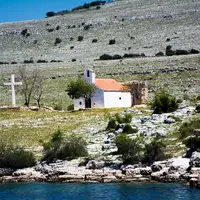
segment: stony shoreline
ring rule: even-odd
[[[41,182],[64,183],[114,183],[137,182],[153,182],[178,183],[182,183],[200,189],[200,153],[194,152],[191,158],[184,158],[180,157],[174,158],[164,161],[159,161],[155,162],[150,166],[143,166],[139,164],[135,165],[125,165],[113,164],[109,166],[105,166],[105,164],[100,161],[91,160],[85,166],[81,166],[80,160],[76,160],[72,162],[59,160],[54,163],[47,164],[46,162],[42,162],[38,163],[35,167],[16,170],[4,168],[0,168],[0,183],[35,182]]]

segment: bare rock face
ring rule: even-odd
[[[189,163],[191,167],[200,167],[200,153],[198,152],[193,152],[191,158],[190,159],[190,163]]]
[[[199,113],[200,111],[200,104],[197,104],[196,107],[196,112]]]
[[[13,175],[11,174],[15,171],[13,169],[7,168],[0,168],[0,177],[2,176]]]

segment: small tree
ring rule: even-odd
[[[151,164],[155,161],[164,160],[166,157],[165,153],[164,153],[166,146],[163,142],[159,137],[155,137],[157,138],[154,138],[152,142],[148,144],[145,144],[145,151],[143,161],[144,163]]]
[[[5,168],[10,168],[17,169],[34,166],[35,164],[35,158],[33,153],[31,152],[25,151],[23,147],[15,146],[12,144],[8,144],[4,141],[0,141],[0,167]]]
[[[134,140],[130,138],[130,137],[123,133],[116,137],[115,142],[116,145],[118,149],[118,153],[121,154],[122,154],[122,159],[124,163],[128,163],[132,164],[137,163],[141,160],[141,146],[139,140],[135,139]]]
[[[172,112],[178,109],[178,104],[176,98],[169,95],[166,91],[162,90],[162,91],[155,94],[154,99],[152,103],[152,107],[154,110],[154,114],[159,114],[163,113]]]
[[[140,104],[146,102],[147,100],[145,96],[146,91],[148,88],[147,82],[145,81],[144,80],[144,76],[140,76],[138,80],[137,81],[133,81],[125,83],[125,85],[129,90],[134,99],[132,100],[134,100],[134,104]]]
[[[66,90],[67,94],[73,99],[77,99],[81,97],[87,98],[91,98],[95,92],[95,87],[94,85],[89,83],[82,79],[78,79],[74,80],[71,80],[71,81],[68,86]]]
[[[69,135],[64,138],[63,135],[63,131],[62,133],[59,129],[53,133],[51,138],[49,142],[42,142],[42,143],[44,150],[44,155],[42,160],[46,160],[47,162],[51,162],[55,160],[56,159],[71,159],[84,156],[87,156],[88,154],[86,145],[87,145],[86,141],[80,136],[76,135]]]
[[[25,102],[24,104],[25,106],[29,106],[30,104],[30,102],[34,95],[34,99],[38,102],[37,103],[40,108],[40,103],[43,92],[43,89],[44,79],[41,75],[41,72],[38,70],[36,70],[32,71],[29,75],[25,67],[20,67],[18,71],[20,78],[21,81],[22,79],[22,87],[20,87],[21,89],[21,93],[23,94]]]

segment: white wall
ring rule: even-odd
[[[92,107],[97,108],[104,108],[104,91],[98,88],[96,88],[96,90],[95,94],[91,99]]]
[[[115,92],[110,91],[106,92],[105,90],[104,95],[104,106],[105,108],[120,107],[131,107],[131,96],[130,92]]]
[[[78,99],[74,99],[74,110],[85,109],[85,99],[84,98],[80,98]]]
[[[95,95],[91,98],[91,107],[94,108],[104,108],[121,107],[131,107],[131,94],[128,92],[114,92],[109,91],[107,92],[97,88],[96,91]],[[74,110],[85,109],[85,100],[84,98],[74,99]]]

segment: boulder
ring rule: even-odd
[[[32,177],[37,178],[41,178],[43,177],[41,173],[37,171],[33,168],[25,168],[23,169],[19,169],[12,173],[13,176],[25,176],[27,178]]]
[[[147,167],[145,168],[141,168],[140,170],[140,174],[143,175],[149,175],[153,172],[152,171],[151,167]]]
[[[200,136],[200,129],[194,129],[193,134],[196,136]]]
[[[170,171],[182,172],[187,170],[189,166],[189,161],[191,161],[187,158],[186,158],[179,157],[175,158],[169,160],[173,162],[170,164]]]
[[[152,167],[151,168],[153,172],[156,172],[162,170],[163,166],[164,165],[158,164],[154,164],[150,166]]]
[[[198,152],[193,152],[191,158],[190,157],[190,162],[189,163],[191,167],[200,167],[200,153]]]
[[[164,120],[164,124],[169,124],[177,122],[174,120],[176,119],[171,118],[168,118]]]
[[[160,171],[159,171],[152,173],[151,172],[151,176],[152,180],[161,181],[163,176],[166,176],[169,172],[168,173],[169,170],[170,169],[166,167],[164,168]]]
[[[200,104],[197,104],[196,107],[196,112],[198,112],[199,114],[200,110]]]
[[[198,167],[192,167],[190,171],[191,174],[194,174],[198,176],[200,175],[200,168]]]
[[[12,175],[12,174],[14,171],[14,169],[8,168],[0,168],[0,177],[3,176],[5,176]]]
[[[92,160],[91,160],[87,163],[86,168],[87,169],[102,169],[103,168],[105,163],[103,162]]]

